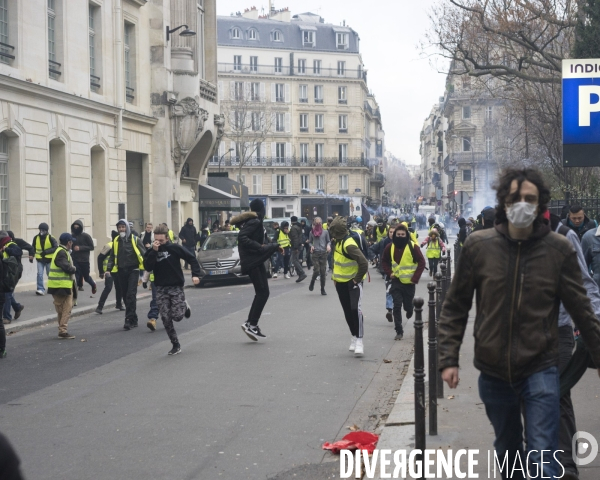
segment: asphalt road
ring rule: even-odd
[[[9,356],[0,363],[0,430],[8,436],[21,457],[26,478],[32,480],[52,479],[247,479],[288,478],[286,472],[308,472],[296,478],[328,478],[335,457],[322,451],[321,443],[341,438],[352,424],[375,427],[399,387],[399,378],[411,351],[410,328],[405,342],[394,342],[392,325],[385,320],[383,281],[376,277],[365,288],[365,356],[360,360],[347,351],[350,337],[332,282],[328,281],[328,296],[308,292],[308,281],[300,284],[280,278],[271,282],[271,295],[260,325],[269,338],[261,343],[250,342],[241,329],[254,294],[251,284],[185,290],[193,311],[192,318],[177,325],[183,352],[173,358],[166,355],[171,346],[161,325],[154,334],[144,326],[149,300],[139,301],[140,328],[122,331],[123,313],[109,308],[104,315],[87,315],[71,321],[69,331],[78,337],[74,340],[59,340],[55,324],[19,332],[7,338]]]

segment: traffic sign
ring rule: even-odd
[[[573,59],[562,61],[562,95],[563,117],[563,166],[568,167],[585,167],[600,166],[600,59]]]

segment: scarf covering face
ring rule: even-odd
[[[402,256],[405,247],[408,247],[411,254],[414,262],[418,264],[418,261],[414,251],[413,246],[411,241],[409,241],[408,232],[406,237],[400,237],[394,236],[393,241],[394,246],[402,252]]]
[[[312,230],[313,235],[315,238],[319,238],[322,235],[323,231],[323,229],[322,224],[314,224]]]

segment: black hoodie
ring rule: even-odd
[[[90,255],[90,251],[94,251],[94,244],[91,236],[83,231],[83,224],[80,220],[76,220],[71,226],[71,233],[74,238],[72,253],[72,257],[75,262],[82,263],[89,263]],[[76,231],[73,226],[80,226]]]
[[[181,259],[190,264],[192,272],[192,277],[200,277],[200,266],[194,254],[180,245],[169,242],[159,247],[157,252],[152,248],[148,249],[144,255],[144,270],[154,272],[154,285],[158,287],[174,286],[183,287],[185,282],[184,274],[181,265]]]
[[[189,222],[194,220],[191,218],[187,218],[185,225],[181,229],[180,234],[179,232],[179,237],[182,241],[182,246],[189,248],[194,248],[197,241],[198,234],[196,228],[193,224],[189,226]]]

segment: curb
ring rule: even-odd
[[[57,319],[56,313],[34,318],[20,322],[4,325],[7,335],[31,328],[51,323],[56,323]],[[70,317],[71,319],[91,313],[93,313],[97,307],[97,304],[72,309]],[[151,297],[151,292],[139,294],[138,293],[137,298],[139,300]],[[116,306],[116,300],[106,301],[104,308]],[[184,285],[184,289],[196,287],[193,285]]]

